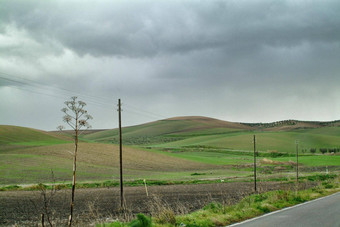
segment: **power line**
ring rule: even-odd
[[[87,99],[87,103],[95,105],[105,109],[111,110],[112,104],[112,100],[108,98],[92,95],[82,93],[73,91],[67,89],[54,86],[48,85],[44,83],[34,81],[10,74],[2,72],[0,74],[5,76],[0,76],[0,80],[4,80],[10,82],[12,86],[14,84],[19,86],[14,86],[15,88],[34,93],[39,94],[45,95],[56,98],[64,98],[64,96],[80,96]],[[151,119],[163,119],[168,117],[165,116],[137,108],[129,104],[127,104],[125,109],[126,113],[135,114],[135,115],[147,117]],[[50,92],[53,91],[53,94]]]

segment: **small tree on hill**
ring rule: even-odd
[[[88,123],[88,120],[92,120],[92,116],[88,114],[84,108],[86,105],[86,103],[82,101],[77,101],[77,97],[73,96],[75,97],[71,97],[71,100],[65,102],[66,107],[60,110],[65,113],[63,120],[65,122],[73,129],[74,133],[74,137],[75,147],[73,155],[73,170],[72,193],[70,210],[70,214],[68,222],[68,226],[72,225],[73,212],[74,202],[75,189],[76,179],[76,162],[78,147],[78,138],[81,133],[82,128],[83,132],[91,127]],[[64,126],[58,126],[59,131],[64,129]]]
[[[319,149],[322,154],[325,154],[326,153],[328,149],[326,148],[321,148]]]
[[[314,154],[315,152],[316,154],[316,148],[310,148],[310,152]]]

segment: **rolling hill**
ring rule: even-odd
[[[252,163],[253,136],[256,135],[257,150],[266,154],[271,154],[267,151],[290,153],[295,153],[295,140],[299,141],[300,150],[304,150],[305,154],[299,159],[305,166],[338,166],[339,155],[312,155],[308,152],[310,148],[340,148],[340,126],[339,121],[329,122],[305,122],[292,120],[270,123],[234,123],[206,117],[176,117],[135,126],[123,128],[124,171],[127,179],[192,179],[202,174],[210,177],[231,176],[248,176],[250,169],[235,169],[237,165],[248,165]],[[0,125],[0,184],[23,183],[35,183],[51,181],[51,169],[57,181],[69,181],[71,176],[73,144],[67,133],[63,135],[56,132],[49,132],[23,127]],[[118,146],[111,143],[118,143],[118,129],[110,130],[90,130],[82,136],[83,141],[80,146],[78,161],[79,167],[78,178],[82,181],[117,179],[119,173]],[[281,157],[280,161],[290,161],[290,154]]]
[[[253,146],[252,143],[252,138],[254,134],[257,136],[258,148],[261,151],[295,152],[295,141],[298,140],[300,144],[300,148],[305,149],[327,147],[340,147],[340,121],[324,122],[312,122],[292,120],[274,122],[272,123],[236,123],[203,117],[176,117],[135,126],[123,128],[123,141],[125,144],[140,145],[147,145],[154,148],[170,148],[197,147],[208,147],[221,148],[235,150],[251,150]],[[89,134],[84,136],[85,139],[98,142],[111,143],[118,143],[118,129],[113,129]]]
[[[0,125],[0,146],[9,145],[27,146],[44,145],[66,143],[70,142],[70,138],[59,134],[55,134],[35,129],[23,127],[16,126]]]
[[[135,144],[146,143],[151,142],[147,139],[156,139],[155,141],[161,142],[165,142],[168,140],[176,140],[180,137],[185,137],[204,134],[217,134],[233,132],[244,130],[251,130],[252,127],[238,123],[234,123],[206,117],[174,117],[176,118],[171,118],[148,123],[140,125],[123,128],[123,137],[125,142],[134,144],[133,140],[137,140]],[[113,130],[108,130],[90,134],[84,136],[85,139],[101,142],[110,142],[118,140],[118,129],[111,129]]]
[[[69,143],[67,144],[60,144],[25,148],[13,150],[9,152],[0,152],[0,185],[5,184],[51,182],[52,180],[51,171],[53,171],[53,175],[56,181],[61,182],[65,181],[70,182],[72,179],[72,165],[74,145]],[[146,177],[149,179],[154,177],[158,179],[171,175],[179,175],[184,174],[188,176],[195,171],[215,168],[219,168],[212,165],[201,163],[170,156],[158,152],[154,152],[136,148],[124,147],[124,171],[125,179],[132,179]],[[106,180],[119,179],[119,146],[110,144],[84,143],[80,143],[77,159],[77,179],[81,181],[90,180]]]

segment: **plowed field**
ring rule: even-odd
[[[141,212],[147,214],[151,214],[158,206],[168,206],[177,213],[183,213],[192,211],[201,208],[209,202],[216,201],[227,204],[232,204],[240,200],[245,196],[253,193],[253,183],[247,182],[236,182],[232,183],[207,184],[187,185],[179,185],[157,186],[148,187],[148,197],[144,187],[128,187],[124,188],[124,193],[127,207],[130,212],[126,215],[132,215]],[[109,217],[114,219],[120,216],[118,212],[120,204],[120,192],[118,187],[113,188],[85,189],[79,189],[76,191],[75,206],[76,223],[80,226],[89,225],[99,220],[104,220]],[[40,191],[4,191],[0,193],[0,226],[10,226],[14,224],[21,226],[25,226],[39,225],[43,206],[43,199]],[[71,194],[70,190],[59,190],[52,199],[49,209],[53,214],[54,220],[59,220],[59,223],[67,223],[67,219],[69,211],[70,196]],[[262,182],[258,184],[258,190],[263,191],[282,189],[293,189],[295,185],[276,182]],[[300,184],[300,187],[307,188],[316,184],[314,183]]]

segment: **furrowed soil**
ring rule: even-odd
[[[74,224],[78,226],[90,226],[96,222],[125,218],[132,218],[133,215],[139,213],[152,214],[161,207],[170,207],[176,213],[187,213],[201,208],[205,205],[213,201],[217,201],[225,204],[233,204],[241,200],[243,197],[253,193],[254,183],[250,182],[229,182],[231,183],[208,184],[154,186],[148,187],[148,195],[147,197],[145,187],[125,187],[124,192],[126,204],[128,211],[123,214],[119,212],[120,202],[120,191],[119,187],[109,188],[85,189],[77,189],[75,199],[74,214],[75,220]],[[2,191],[0,194],[0,226],[12,226],[16,224],[20,226],[37,226],[41,221],[41,214],[43,211],[43,196],[41,191]],[[61,226],[66,225],[69,212],[71,190],[59,190],[52,198],[48,209],[54,222]],[[291,189],[295,189],[295,185],[281,182],[259,182],[257,186],[259,192],[282,189],[286,190]],[[300,183],[299,187],[305,189],[316,185],[315,181],[314,182]],[[46,191],[47,199],[50,195],[50,191]]]

